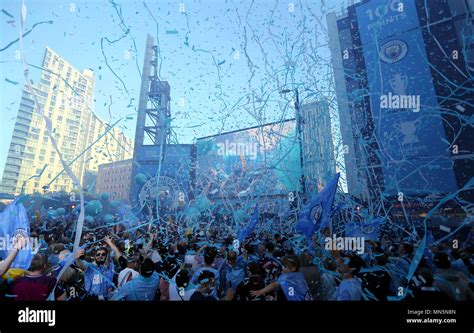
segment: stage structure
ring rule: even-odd
[[[170,86],[168,82],[160,80],[158,76],[158,49],[152,37],[148,34],[146,45],[135,137],[135,142],[131,182],[130,201],[134,209],[150,219],[156,220],[160,216],[172,213],[185,206],[189,198],[191,166],[191,157],[193,153],[193,145],[172,144],[170,137],[171,132],[170,121],[171,116],[170,103]]]

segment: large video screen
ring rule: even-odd
[[[197,139],[197,168],[196,173],[197,189],[203,191],[210,198],[231,198],[268,195],[285,195],[292,191],[297,191],[299,187],[299,179],[301,174],[300,155],[300,150],[298,142],[295,119],[284,121],[240,130]]]

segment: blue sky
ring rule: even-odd
[[[277,93],[282,88],[300,87],[302,98],[310,99],[330,96],[328,89],[328,65],[330,60],[325,29],[325,13],[333,11],[340,11],[347,2],[343,0],[333,1],[314,0],[310,1],[184,1],[110,1],[104,0],[80,1],[39,0],[26,2],[27,10],[25,29],[29,30],[36,23],[46,21],[54,22],[38,24],[24,40],[25,46],[24,53],[29,63],[40,67],[46,45],[50,47],[78,69],[92,68],[97,75],[95,112],[108,123],[135,111],[138,99],[146,33],[158,38],[161,58],[160,79],[169,81],[171,88],[173,128],[180,143],[190,143],[196,138],[221,132],[294,117],[294,111],[288,98]],[[2,114],[0,137],[0,174],[2,174],[24,81],[21,64],[14,58],[20,47],[18,42],[0,52],[0,107]],[[19,37],[19,17],[22,1],[0,0],[1,8],[9,14],[0,11],[0,50]],[[129,137],[134,138],[135,118],[119,123]],[[30,68],[30,79],[38,80],[39,70]]]

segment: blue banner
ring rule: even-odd
[[[443,123],[442,112],[439,108],[430,66],[428,62],[422,34],[420,30],[418,14],[413,0],[372,0],[355,7],[351,14],[357,16],[361,42],[367,73],[371,111],[378,147],[378,156],[380,160],[387,194],[396,195],[400,192],[407,194],[419,194],[446,193],[455,191],[457,186],[453,170],[453,163],[449,151],[450,146],[446,139]]]

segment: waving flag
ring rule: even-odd
[[[238,239],[241,244],[252,232],[253,232],[257,225],[259,220],[258,203],[255,207],[254,211],[247,225],[239,231],[238,235]]]
[[[303,209],[299,215],[299,220],[296,226],[296,231],[305,234],[308,239],[317,231],[321,228],[327,227],[331,228],[332,226],[330,222],[331,210],[335,195],[340,174],[338,172],[335,177],[325,186],[323,190],[316,195],[307,206]]]
[[[30,235],[30,228],[26,208],[16,200],[8,205],[2,213],[0,213],[0,235],[3,245],[0,249],[0,255],[2,258],[6,258],[11,250],[11,246],[16,235],[21,234],[27,239],[27,245],[23,249],[19,251],[10,268],[15,268],[28,269],[30,265],[33,255],[29,237]]]

